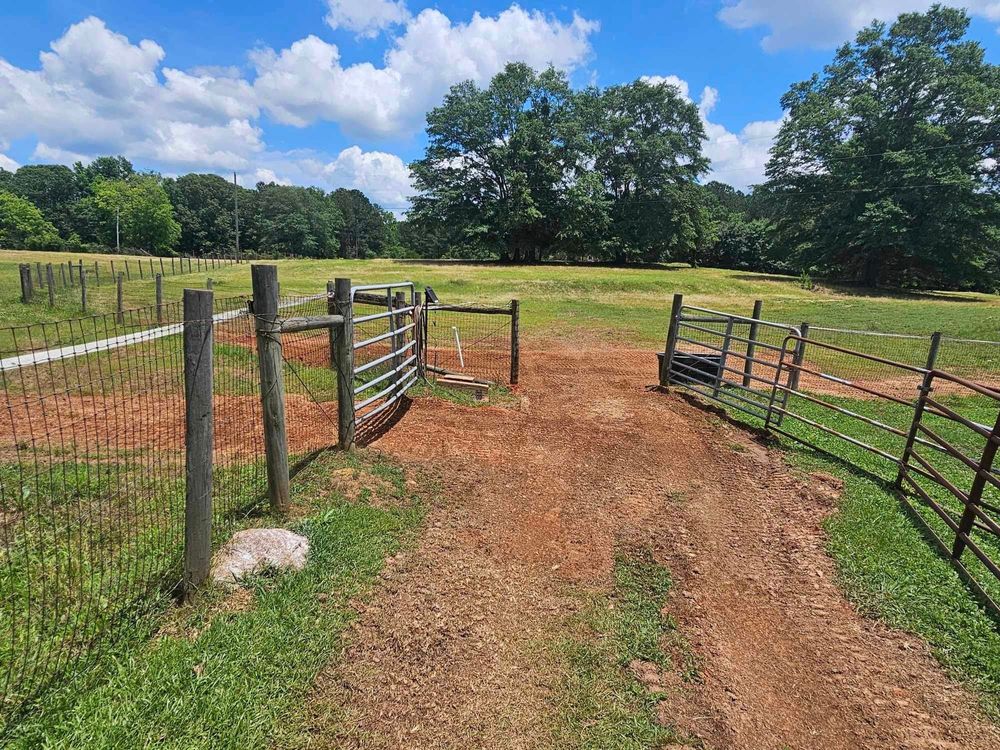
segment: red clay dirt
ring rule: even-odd
[[[661,719],[713,748],[1000,748],[1000,731],[981,716],[973,697],[949,680],[920,640],[860,616],[836,586],[834,566],[825,552],[821,521],[834,510],[839,485],[832,477],[797,477],[785,467],[780,454],[762,447],[679,395],[648,391],[656,366],[651,352],[552,346],[523,353],[520,409],[463,407],[431,398],[416,399],[403,421],[377,443],[377,448],[439,477],[444,500],[431,509],[427,529],[414,551],[393,559],[350,636],[344,658],[322,675],[312,700],[316,746],[355,748],[530,748],[550,746],[558,670],[539,645],[558,637],[581,600],[573,591],[608,591],[615,551],[641,540],[672,573],[676,582],[667,608],[696,653],[703,682],[693,686],[665,676],[671,695],[660,706]]]

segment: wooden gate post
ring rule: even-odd
[[[510,381],[511,385],[517,385],[519,380],[519,299],[512,299],[510,304],[511,316],[511,345],[510,368]]]
[[[349,278],[336,278],[334,289],[334,307],[335,313],[343,316],[344,322],[336,332],[334,357],[336,363],[338,392],[338,441],[341,448],[350,451],[354,449],[356,425],[355,419],[353,383],[354,379],[353,328],[353,305],[351,295],[351,282]]]
[[[330,369],[336,372],[337,365],[336,358],[336,344],[337,332],[335,327],[331,326],[328,331],[329,343],[329,353]],[[336,314],[335,284],[332,280],[328,280],[326,285],[327,299],[327,313],[331,315]]]
[[[288,450],[285,416],[285,389],[283,379],[280,324],[278,317],[279,296],[277,267],[273,265],[252,265],[253,306],[259,366],[268,488],[271,507],[274,512],[284,514],[290,507]]]
[[[183,331],[185,398],[185,464],[186,472],[184,573],[183,592],[186,599],[203,584],[209,574],[211,559],[213,441],[213,412],[212,403],[213,381],[213,292],[185,288],[183,295]]]
[[[674,293],[663,357],[661,363],[659,375],[659,385],[665,389],[669,387],[673,356],[677,341],[678,329],[683,303],[683,295]]]
[[[753,359],[755,355],[756,344],[756,340],[759,330],[759,321],[762,315],[763,300],[755,300],[752,315],[752,321],[749,327],[749,331],[747,336],[748,340],[746,351],[746,358],[744,362],[744,372],[742,384],[744,388],[752,388],[752,382]]]
[[[30,264],[23,263],[19,265],[19,270],[21,289],[21,299],[24,304],[30,303],[33,294],[31,272]]]

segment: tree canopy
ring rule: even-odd
[[[551,68],[539,74],[523,64],[510,64],[483,90],[470,81],[452,87],[442,104],[427,116],[428,145],[423,158],[410,165],[418,193],[409,219],[418,227],[443,227],[442,241],[512,261],[534,261],[556,256],[627,261],[693,257],[710,232],[695,180],[708,167],[700,148],[705,135],[696,107],[670,85],[636,82],[603,90],[593,87],[574,93],[562,73]]]
[[[986,275],[996,278],[1000,179],[997,149],[1000,138],[1000,67],[986,63],[981,45],[964,37],[970,21],[963,11],[935,6],[926,13],[904,14],[891,26],[876,22],[859,33],[854,43],[842,46],[824,72],[792,86],[781,102],[788,115],[777,137],[767,168],[770,190],[782,206],[777,223],[777,240],[792,263],[858,280],[872,286],[885,283],[908,285],[982,286]]]

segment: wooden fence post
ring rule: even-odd
[[[161,256],[159,260],[160,270],[160,274],[161,276],[165,274],[164,260]]]
[[[95,283],[98,284],[100,283],[99,268],[99,263],[95,259],[94,264],[94,271]]]
[[[117,276],[115,268],[115,263],[113,260],[110,262],[111,268],[111,273],[112,279],[118,278],[117,277]]]
[[[808,337],[810,327],[808,322],[803,322],[800,326],[800,339],[797,345],[793,358],[793,365],[795,365],[790,376],[789,388],[792,392],[798,390],[801,372],[798,367],[803,366],[806,347],[806,341]]]
[[[213,411],[212,404],[213,382],[213,295],[210,291],[185,289],[183,297],[183,344],[184,348],[186,483],[185,509],[184,594],[186,599],[200,587],[209,575],[211,560],[213,440]]]
[[[734,323],[735,323],[735,318],[729,316],[725,329],[722,346],[722,350],[719,360],[718,369],[713,388],[712,397],[717,397],[725,382],[725,377],[727,370],[728,356],[731,348]]]
[[[21,288],[21,301],[26,304],[31,301],[33,293],[32,284],[31,269],[29,264],[23,263],[19,265],[19,269]]]
[[[285,416],[285,390],[283,380],[280,323],[278,319],[279,290],[278,286],[277,267],[273,265],[253,265],[252,270],[253,310],[255,318],[256,338],[259,363],[264,435],[269,494],[272,511],[279,513],[285,513],[290,506],[288,452]]]
[[[931,334],[928,355],[925,366],[926,370],[931,370],[935,369],[940,347],[942,336],[942,332],[935,332]]]
[[[158,323],[162,323],[163,317],[163,279],[162,274],[157,274],[155,278],[155,298],[157,321]]]
[[[131,278],[130,269],[129,264],[127,258],[125,261],[125,271],[126,277],[130,282]]]
[[[335,341],[335,355],[338,389],[338,439],[340,447],[346,451],[354,450],[356,426],[355,422],[353,385],[354,375],[353,338],[353,307],[351,295],[351,281],[347,278],[336,278],[334,292],[335,313],[344,316],[344,322],[337,333]]]
[[[60,261],[59,266],[61,281],[61,286],[64,290],[67,286],[66,282],[65,267]]]
[[[124,273],[119,272],[116,278],[116,298],[117,322],[120,324],[124,323],[123,308],[123,297]]]
[[[36,262],[37,284],[39,289],[43,288],[44,284],[41,262]]]
[[[50,308],[55,306],[55,287],[54,272],[52,263],[48,263],[46,266],[46,279],[48,291],[48,299]]]
[[[746,350],[746,358],[744,361],[744,372],[742,384],[744,388],[752,388],[752,382],[753,359],[755,355],[756,344],[756,340],[759,330],[759,321],[762,315],[763,300],[755,300],[753,308],[752,317],[747,338],[749,339]]]
[[[86,274],[82,261],[79,270],[80,278],[81,300],[81,308],[84,313],[87,309],[87,297]]]
[[[213,277],[208,277],[206,283],[206,288],[210,290],[214,289],[214,282],[212,278]]]
[[[75,282],[73,274],[73,266],[72,261],[67,261],[67,270],[69,278],[70,287],[75,287]]]
[[[142,279],[144,278],[143,268],[142,263],[140,258],[137,262],[139,274],[139,278]]]
[[[676,347],[680,318],[683,306],[683,294],[674,294],[673,299],[664,353],[661,363],[659,375],[659,385],[665,389],[669,386],[673,355]]]
[[[519,381],[519,299],[512,299],[510,304],[511,314],[511,340],[510,381],[511,385],[517,385]]]
[[[175,261],[174,257],[171,257],[171,275],[176,275],[175,266]]]
[[[330,327],[328,332],[329,336],[329,347],[330,369],[336,371],[337,364],[336,359],[336,346],[337,332],[335,327]],[[327,281],[326,289],[327,293],[327,312],[331,315],[336,314],[335,283],[332,281]]]

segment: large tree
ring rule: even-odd
[[[127,180],[108,180],[98,177],[93,184],[94,202],[103,215],[103,232],[108,245],[114,244],[115,221],[119,223],[122,246],[148,251],[155,254],[167,254],[173,249],[180,237],[181,227],[174,217],[171,203],[159,177],[148,174],[135,174]]]
[[[56,228],[45,218],[40,210],[26,199],[0,189],[0,247],[16,249],[58,249],[60,241]]]
[[[792,86],[781,102],[788,114],[777,138],[767,169],[771,203],[782,207],[777,215],[780,240],[788,255],[797,265],[838,273],[873,286],[881,284],[984,286],[987,274],[996,275],[1000,173],[997,160],[1000,141],[1000,68],[985,62],[982,46],[966,38],[969,20],[965,12],[935,5],[926,13],[904,14],[890,26],[876,22],[859,33],[854,43],[842,46],[822,74]]]
[[[232,253],[235,249],[235,225],[236,191],[239,195],[241,235],[241,247],[249,250],[252,246],[252,222],[251,211],[254,206],[252,191],[242,188],[235,188],[232,183],[217,175],[191,173],[165,182],[164,187],[173,205],[175,217],[182,228],[178,249],[183,254],[198,255],[211,252],[218,253]]]
[[[81,196],[75,176],[72,170],[65,165],[22,165],[7,182],[6,189],[30,202],[40,210],[47,221],[54,225],[65,239],[73,233],[72,206]]]
[[[418,192],[411,215],[412,223],[447,227],[453,243],[490,249],[506,261],[539,260],[556,238],[560,182],[574,159],[564,149],[563,132],[571,92],[563,74],[551,68],[539,74],[524,64],[510,64],[483,90],[470,81],[453,86],[441,106],[427,114],[428,144],[424,158],[410,165]]]
[[[710,227],[701,193],[694,182],[709,166],[701,151],[705,133],[697,108],[672,85],[640,81],[601,90],[591,88],[580,95],[577,107],[587,143],[583,170],[593,169],[603,182],[610,221],[605,243],[612,258],[618,262],[675,259],[696,261],[710,234]]]
[[[360,190],[340,188],[331,193],[331,198],[338,208],[343,219],[343,223],[339,232],[340,248],[340,256],[344,258],[359,258],[382,255],[390,242],[389,230],[394,221],[391,216],[369,200]]]
[[[284,255],[289,254],[325,258],[336,257],[339,247],[339,233],[344,221],[334,200],[321,189],[280,185],[273,183],[258,183],[257,188],[259,247],[260,252],[272,255]]]

